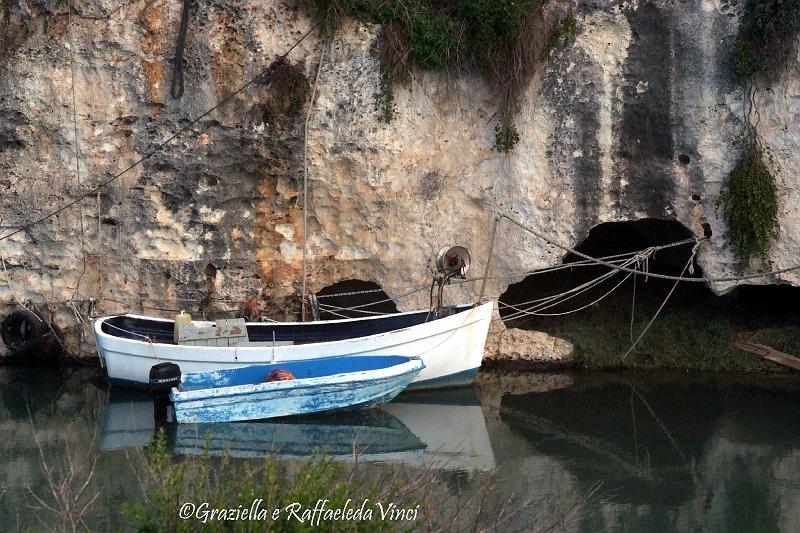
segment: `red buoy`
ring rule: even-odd
[[[293,380],[295,379],[293,375],[290,371],[281,369],[276,369],[271,371],[266,380],[266,382],[281,381]]]

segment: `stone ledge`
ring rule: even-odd
[[[501,331],[495,330],[490,332],[486,347],[484,361],[489,364],[500,363],[523,363],[555,365],[570,364],[574,362],[574,345],[567,340],[552,336],[544,332],[514,328],[508,328]]]

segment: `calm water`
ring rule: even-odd
[[[320,447],[343,460],[349,460],[354,440],[361,446],[361,459],[374,465],[401,464],[411,467],[432,465],[451,481],[452,490],[468,492],[494,477],[498,495],[522,495],[530,502],[519,520],[552,516],[585,500],[580,516],[565,529],[576,531],[800,531],[800,378],[733,379],[685,374],[619,374],[576,373],[535,375],[487,374],[476,389],[405,395],[380,410],[330,417],[314,417],[299,422],[223,424],[209,427],[183,426],[168,428],[169,445],[176,455],[199,454],[207,436],[211,452],[246,458],[276,452],[285,459],[301,458]],[[44,527],[38,520],[48,514],[28,507],[36,504],[30,492],[44,497],[49,489],[42,468],[42,455],[52,466],[68,455],[88,472],[87,450],[96,445],[101,453],[88,491],[101,493],[89,519],[93,529],[115,531],[126,528],[120,504],[142,497],[135,473],[155,423],[152,403],[145,397],[108,391],[92,382],[93,371],[0,368],[0,531]],[[35,426],[41,453],[32,435]]]

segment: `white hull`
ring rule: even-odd
[[[480,366],[483,354],[493,307],[491,301],[447,317],[384,333],[335,341],[293,345],[224,347],[202,346],[188,346],[129,339],[108,334],[102,330],[102,323],[110,317],[98,319],[94,325],[98,350],[111,380],[132,385],[147,385],[151,367],[159,362],[173,362],[179,365],[183,373],[210,371],[278,361],[302,360],[345,355],[396,355],[421,358],[426,366],[414,380],[411,387],[420,388],[468,384]],[[379,316],[326,322],[305,323],[317,325],[336,322],[381,320]],[[137,317],[152,320],[162,320],[146,317]]]

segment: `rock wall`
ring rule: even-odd
[[[15,299],[49,305],[74,351],[92,352],[88,329],[77,326],[76,314],[128,311],[162,315],[183,307],[212,316],[255,296],[272,317],[284,319],[297,313],[302,266],[302,191],[304,159],[307,155],[309,286],[312,292],[341,279],[375,280],[405,309],[427,306],[430,258],[442,245],[459,243],[473,251],[473,276],[484,272],[494,208],[513,215],[568,246],[578,244],[597,223],[651,217],[676,219],[701,235],[704,221],[713,227],[715,238],[700,248],[699,262],[709,277],[733,273],[736,261],[724,241],[725,223],[714,215],[714,200],[739,153],[733,143],[742,126],[742,93],[730,82],[731,49],[742,5],[741,1],[703,0],[692,2],[599,1],[576,3],[578,30],[574,46],[554,53],[529,88],[515,120],[522,139],[510,155],[493,151],[497,99],[479,78],[418,72],[407,86],[395,87],[396,119],[388,125],[379,121],[380,72],[372,50],[378,28],[349,20],[328,44],[312,33],[288,57],[313,83],[321,57],[315,105],[309,111],[307,154],[303,143],[307,106],[297,111],[282,103],[286,97],[268,76],[224,103],[191,129],[103,190],[55,216],[0,243],[8,278],[0,271],[0,316],[13,307]],[[0,224],[4,233],[58,207],[118,173],[260,71],[311,28],[311,22],[293,0],[208,0],[193,4],[186,49],[185,94],[177,101],[169,93],[181,5],[179,0],[82,0],[70,26],[63,5],[47,0],[12,0],[3,14],[0,83]],[[800,242],[796,167],[800,168],[800,76],[792,69],[772,87],[758,88],[759,131],[772,149],[780,196],[780,232],[771,257],[775,269],[796,264]],[[487,293],[496,296],[528,270],[561,262],[562,251],[504,222],[499,229]],[[449,300],[476,299],[479,283],[449,287]],[[80,174],[76,173],[72,93],[74,87]],[[800,284],[796,273],[767,281]]]

